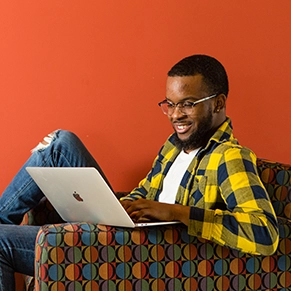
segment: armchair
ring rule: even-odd
[[[50,223],[40,227],[36,241],[35,278],[27,286],[28,290],[43,290],[199,290],[207,291],[218,290],[290,290],[291,280],[291,166],[266,160],[258,159],[257,163],[259,174],[269,194],[278,218],[280,238],[278,248],[272,256],[250,255],[218,245],[210,241],[187,235],[187,228],[182,225],[174,225],[132,229],[96,225],[82,222],[78,223],[63,223],[53,224],[60,219],[48,202],[44,200],[39,207],[29,212],[26,217],[25,223],[32,224],[44,224],[41,220],[49,218],[45,223]]]

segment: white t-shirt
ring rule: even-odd
[[[188,154],[183,151],[181,151],[174,161],[167,174],[163,181],[163,186],[162,191],[159,196],[159,202],[170,203],[172,204],[175,203],[175,199],[177,194],[178,188],[183,177],[185,173],[191,162],[197,153],[199,149],[197,149],[192,151]]]

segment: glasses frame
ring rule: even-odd
[[[171,116],[174,112],[176,107],[177,109],[178,107],[179,112],[184,115],[189,115],[182,111],[183,109],[183,107],[181,105],[186,102],[190,104],[191,104],[192,108],[196,105],[202,102],[206,101],[219,95],[220,94],[214,94],[203,98],[196,101],[181,101],[177,103],[173,103],[167,100],[166,99],[158,103],[158,105],[162,110],[162,112],[166,115]],[[163,110],[162,105],[163,104],[167,104],[165,103],[170,104],[173,106],[173,113],[171,114],[169,114]]]

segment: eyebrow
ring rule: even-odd
[[[193,96],[188,96],[184,98],[180,101],[179,102],[192,101],[195,102],[193,101],[197,101],[201,99],[202,98],[198,98]],[[166,100],[170,102],[175,103],[173,102],[167,97],[165,97]]]

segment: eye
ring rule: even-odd
[[[174,104],[170,102],[167,102],[166,104],[168,108],[173,108],[174,106]]]
[[[187,101],[183,103],[182,106],[183,108],[188,109],[192,108],[193,106],[193,102],[191,102]]]

